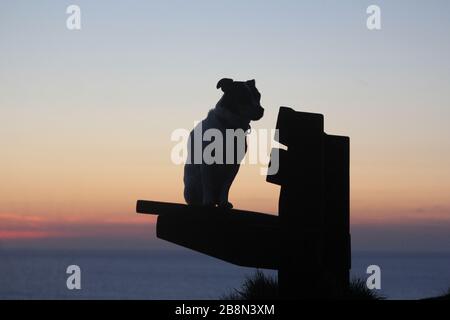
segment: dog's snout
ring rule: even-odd
[[[264,109],[263,107],[259,107],[256,118],[253,120],[259,120],[263,117],[264,113]]]

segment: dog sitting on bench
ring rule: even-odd
[[[224,77],[215,86],[223,91],[223,95],[214,108],[210,110],[206,118],[202,121],[191,131],[188,141],[188,155],[184,170],[184,196],[187,204],[218,207],[230,209],[234,206],[228,201],[229,190],[238,171],[241,162],[245,155],[247,149],[246,134],[250,129],[250,122],[261,119],[265,111],[260,103],[261,95],[255,85],[255,80],[241,81],[235,81]],[[204,158],[204,151],[208,151],[208,146],[218,141],[208,136],[208,132],[221,132],[222,140],[221,157],[215,157],[223,160],[212,162]],[[227,137],[231,132],[235,132],[231,142]],[[217,156],[218,150],[214,150],[213,156]],[[239,152],[239,146],[243,146],[243,151]]]

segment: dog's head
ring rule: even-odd
[[[217,84],[217,89],[221,88],[224,94],[221,100],[221,107],[226,108],[231,112],[248,121],[255,121],[261,119],[264,113],[264,109],[260,103],[261,95],[255,85],[255,80],[241,81],[234,81],[228,78],[222,78]]]

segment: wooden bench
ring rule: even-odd
[[[272,150],[271,161],[279,161],[278,173],[267,177],[267,181],[281,186],[279,200],[279,216],[241,210],[227,210],[171,203],[139,200],[137,204],[137,213],[157,214],[157,237],[240,266],[260,268],[277,269],[281,296],[286,299],[315,298],[338,296],[348,289],[351,264],[349,189],[349,137],[329,135],[325,133],[323,115],[311,113],[298,112],[286,107],[281,107],[279,113],[276,127],[279,133],[274,138],[288,149]]]

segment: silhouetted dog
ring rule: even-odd
[[[224,93],[214,109],[210,110],[206,118],[191,131],[188,142],[188,156],[184,171],[184,196],[187,203],[191,204],[209,206],[217,206],[227,208],[233,208],[232,204],[228,200],[229,190],[247,150],[246,133],[250,128],[250,121],[259,120],[264,115],[264,110],[260,104],[261,96],[255,85],[255,79],[243,82],[225,78],[217,82],[217,89],[221,88]],[[210,153],[214,158],[213,162],[206,157]],[[218,132],[222,137],[217,138]]]

